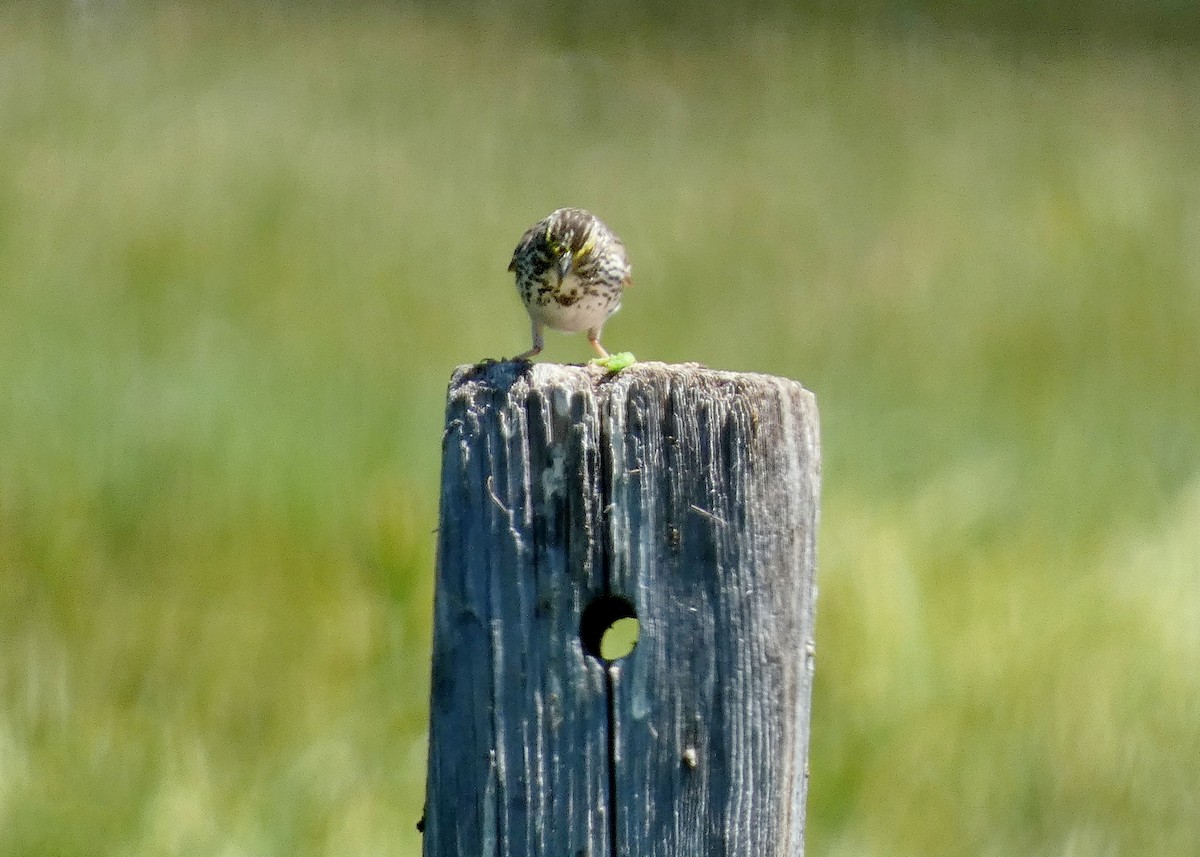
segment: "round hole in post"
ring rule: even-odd
[[[589,654],[608,663],[628,656],[637,644],[639,627],[636,611],[630,601],[620,596],[604,595],[595,599],[584,609],[581,624],[581,634],[584,650]]]

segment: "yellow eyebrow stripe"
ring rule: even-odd
[[[595,245],[595,229],[589,231],[588,236],[584,243],[573,255],[576,261],[593,250]]]

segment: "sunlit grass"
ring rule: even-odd
[[[1200,688],[1198,654],[1200,404],[1195,377],[1200,329],[1200,63],[1166,49],[1020,50],[968,34],[766,23],[674,40],[659,34],[563,47],[503,13],[457,22],[409,11],[167,6],[154,13],[89,6],[56,19],[19,5],[0,14],[0,854],[416,854],[423,778],[431,578],[443,388],[453,365],[526,349],[528,328],[504,268],[521,229],[562,203],[597,210],[630,244],[637,283],[605,333],[610,349],[797,377],[816,391],[822,409],[825,477],[809,842],[813,855],[1190,855],[1199,836]],[[581,361],[590,355],[581,338],[550,338],[547,359]]]

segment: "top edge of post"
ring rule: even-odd
[[[531,363],[511,360],[459,365],[453,372],[449,386],[450,391],[479,388],[505,390],[520,386],[530,389],[553,387],[579,390],[600,388],[607,385],[654,381],[690,381],[701,384],[738,384],[750,386],[770,385],[777,388],[781,384],[795,388],[794,392],[811,397],[812,393],[796,380],[767,374],[713,369],[696,362],[672,364],[654,361],[638,362],[618,372],[610,372],[599,366],[586,364]]]

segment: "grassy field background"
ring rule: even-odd
[[[790,375],[817,392],[826,459],[808,853],[822,857],[1195,855],[1200,832],[1200,55],[1186,39],[1115,39],[1103,30],[1029,39],[916,14],[874,18],[679,17],[631,32],[545,7],[467,7],[85,3],[0,8],[0,855],[416,855],[424,775],[433,535],[443,392],[452,366],[526,349],[527,323],[504,267],[522,229],[560,204],[598,211],[630,245],[637,284],[605,332],[608,346],[657,359]],[[583,338],[551,337],[546,359],[586,360]]]

